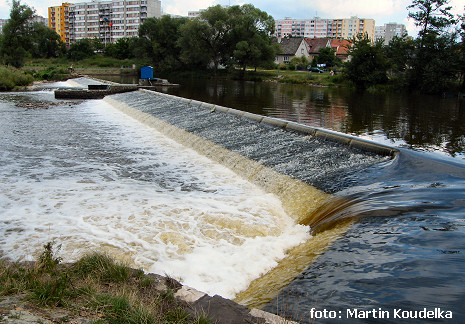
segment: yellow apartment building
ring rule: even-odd
[[[69,7],[70,3],[62,3],[62,6],[49,7],[48,10],[49,23],[49,27],[57,32],[60,36],[63,42],[64,42],[68,48],[70,44],[69,35]]]
[[[375,20],[371,19],[361,19],[356,17],[352,17],[348,19],[333,19],[328,25],[328,36],[333,38],[352,39],[353,37],[367,35],[369,39],[373,42],[375,38]]]

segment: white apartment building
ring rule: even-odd
[[[391,40],[395,37],[400,37],[407,33],[407,30],[404,24],[398,24],[394,22],[390,22],[390,23],[375,27],[375,39],[384,39],[384,45],[388,45]]]
[[[275,36],[279,38],[289,37],[326,38],[324,37],[335,38],[351,39],[355,36],[360,35],[367,35],[373,42],[375,35],[375,21],[372,19],[361,19],[356,17],[352,17],[348,19],[322,19],[318,17],[311,19],[300,19],[287,18],[275,21]]]
[[[78,3],[69,5],[69,34],[71,43],[86,38],[99,38],[104,44],[116,42],[119,38],[137,36],[139,27],[146,18],[157,17],[161,17],[161,0],[99,0],[90,2]]]

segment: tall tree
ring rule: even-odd
[[[443,29],[455,24],[455,20],[453,14],[449,13],[452,7],[448,5],[451,0],[413,0],[411,5],[408,6],[407,9],[413,9],[418,11],[413,12],[409,12],[409,16],[415,20],[415,25],[421,28],[419,35],[421,40],[420,47],[423,47],[424,39],[428,34],[433,33],[439,34]]]
[[[233,6],[228,10],[232,28],[231,39],[233,46],[233,56],[235,63],[241,67],[243,72],[247,66],[256,67],[273,61],[276,54],[276,49],[272,40],[271,35],[274,31],[275,22],[271,16],[250,4],[245,4],[241,6]]]
[[[3,60],[4,64],[16,67],[20,67],[24,65],[24,60],[27,53],[27,47],[29,46],[32,26],[32,19],[35,11],[26,5],[21,5],[19,0],[12,0],[12,6],[10,14],[10,18],[4,26],[2,30],[3,35],[2,38],[2,47],[0,53]]]
[[[460,25],[459,32],[461,36],[462,40],[462,42],[458,45],[459,61],[459,71],[461,78],[461,92],[465,94],[465,13],[464,15],[460,17],[461,24]]]
[[[246,66],[256,67],[273,61],[276,53],[276,48],[270,36],[274,29],[274,22],[273,17],[249,4],[241,6],[223,7],[219,5],[211,7],[201,13],[201,17],[188,22],[181,28],[181,37],[178,43],[181,45],[183,61],[190,64],[203,65],[210,63],[216,73],[219,66],[233,67],[238,64],[244,71]]]
[[[182,64],[180,57],[181,55],[181,49],[177,42],[180,34],[180,28],[187,20],[183,18],[172,18],[167,15],[160,18],[150,18],[146,19],[139,29],[139,37],[145,40],[145,46],[146,56],[150,58],[155,67],[162,70],[169,70],[181,68]]]
[[[413,0],[412,4],[406,8],[411,9],[416,9],[416,12],[410,12],[408,16],[415,20],[415,24],[421,28],[416,48],[412,56],[409,72],[409,84],[411,89],[426,93],[439,93],[447,89],[456,77],[457,71],[457,64],[458,58],[455,41],[457,36],[455,32],[449,31],[456,21],[450,11],[452,8],[448,5],[450,0]]]
[[[215,73],[220,65],[229,65],[231,60],[231,54],[233,50],[230,40],[230,35],[232,28],[229,17],[228,9],[218,5],[209,8],[201,14],[200,18],[197,18],[188,22],[181,29],[181,37],[178,43],[182,48],[182,55],[184,62],[195,63],[203,63],[207,60],[212,63]]]

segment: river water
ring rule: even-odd
[[[463,104],[453,99],[416,97],[411,98],[353,94],[344,90],[269,84],[206,83],[202,86],[170,88],[167,92],[356,135],[400,147],[400,153],[393,160],[359,155],[339,147],[319,151],[316,159],[301,152],[293,165],[292,154],[273,149],[273,145],[292,146],[302,140],[288,136],[267,147],[267,153],[256,158],[325,192],[349,202],[338,206],[326,205],[326,213],[336,221],[354,217],[358,220],[304,266],[274,298],[251,299],[241,295],[251,282],[276,266],[289,250],[304,243],[311,250],[312,238],[308,226],[298,223],[289,213],[285,201],[231,171],[231,166],[216,162],[159,132],[147,122],[142,123],[103,100],[76,102],[56,101],[51,91],[44,90],[32,93],[5,93],[0,95],[0,128],[4,138],[0,143],[0,245],[1,255],[18,260],[33,259],[47,241],[54,240],[61,244],[64,259],[71,262],[87,250],[102,250],[145,270],[168,274],[197,289],[231,298],[238,297],[248,304],[304,322],[330,323],[341,322],[387,323],[429,322],[413,318],[419,311],[432,311],[439,322],[457,323],[465,321],[465,283],[463,278],[465,243],[465,206],[464,119]],[[149,99],[126,94],[119,97],[149,114],[159,114]],[[50,102],[49,109],[27,109],[23,102]],[[253,144],[237,147],[239,153],[253,159]],[[190,119],[175,117],[173,121],[197,131]],[[245,138],[257,127],[237,124]],[[271,135],[260,130],[264,137],[282,139],[283,133],[270,129]],[[275,160],[275,156],[286,156],[286,160]],[[71,83],[60,83],[53,86],[67,86]],[[440,319],[450,314],[452,319]]]

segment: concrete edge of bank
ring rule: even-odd
[[[235,302],[217,295],[212,297],[191,287],[183,285],[175,294],[175,297],[191,305],[194,311],[206,314],[208,318],[215,321],[215,323],[247,323],[278,324],[297,324],[296,322],[286,319],[274,314],[255,308],[248,308]]]
[[[314,136],[323,140],[334,142],[364,151],[394,158],[399,151],[395,148],[353,136],[332,131],[318,128],[280,119],[256,114],[235,109],[204,102],[163,93],[145,89],[138,89],[140,91],[155,95],[166,97],[193,106],[197,106],[202,108],[209,109],[212,113],[219,112],[230,114],[242,117],[258,123],[273,127],[280,128],[284,130],[297,132],[303,134]]]

